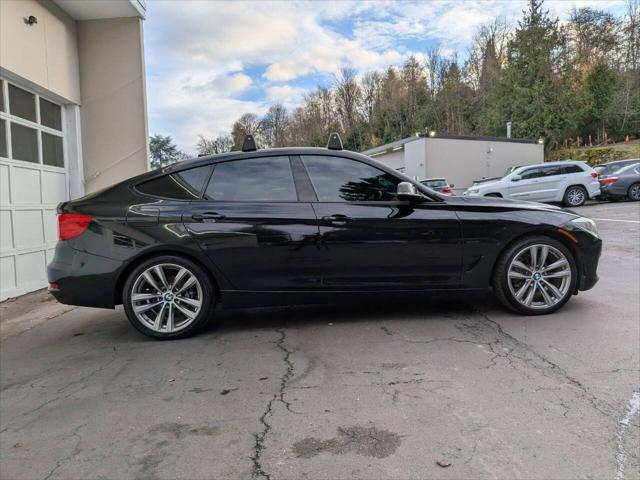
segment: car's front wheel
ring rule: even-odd
[[[507,249],[501,256],[496,265],[493,282],[494,290],[499,301],[512,310],[522,314],[533,315],[547,314],[556,311],[567,302],[575,290],[577,278],[577,269],[572,253],[560,242],[546,236],[536,236],[520,240]]]
[[[581,206],[585,203],[588,198],[588,195],[584,187],[580,186],[572,186],[567,189],[563,198],[563,202],[565,206],[573,207],[577,207]]]
[[[136,267],[129,275],[124,285],[123,302],[128,319],[136,329],[148,336],[161,339],[173,339],[186,337],[201,329],[211,318],[215,304],[215,291],[207,274],[199,265],[185,258],[171,255],[164,255],[146,261]]]

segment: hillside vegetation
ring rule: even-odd
[[[569,148],[550,151],[546,156],[547,161],[570,159],[584,161],[592,165],[596,165],[616,160],[620,160],[634,158],[640,158],[640,140],[636,140],[628,144],[621,143],[613,145],[592,147]]]

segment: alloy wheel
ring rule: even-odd
[[[629,196],[632,200],[636,201],[640,200],[640,184],[633,184],[629,191]]]
[[[138,276],[133,285],[131,296],[131,307],[138,320],[148,328],[158,333],[173,333],[181,331],[190,325],[197,317],[202,307],[203,299],[202,287],[195,275],[188,269],[180,265],[168,263],[163,263],[149,267]]]
[[[534,244],[524,248],[515,255],[509,266],[508,273],[508,283],[510,291],[516,301],[527,308],[544,309],[554,306],[565,298],[569,293],[572,277],[571,265],[565,255],[558,249],[549,245],[541,244]]]
[[[573,206],[577,206],[582,205],[585,201],[585,194],[583,189],[579,188],[572,188],[567,194],[567,199],[569,204]]]

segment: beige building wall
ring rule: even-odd
[[[430,138],[423,140],[426,153],[425,172],[425,178],[443,177],[455,185],[454,190],[457,194],[462,192],[471,185],[474,180],[503,176],[508,168],[519,165],[526,165],[544,162],[543,145],[532,143],[526,143],[474,140],[463,140]]]
[[[80,89],[76,22],[52,2],[38,2],[34,0],[0,0],[0,67],[31,82],[36,86],[48,90],[70,103],[80,103]],[[37,17],[37,23],[29,26],[24,20],[30,16]]]
[[[80,21],[77,26],[79,51],[83,158],[86,192],[91,192],[148,170],[148,142],[146,96],[142,19],[135,17]]]

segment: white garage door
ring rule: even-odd
[[[62,106],[2,78],[0,101],[0,300],[26,293],[46,286],[46,265],[51,260],[57,237],[56,205],[69,198],[69,177],[65,155],[64,110]]]

